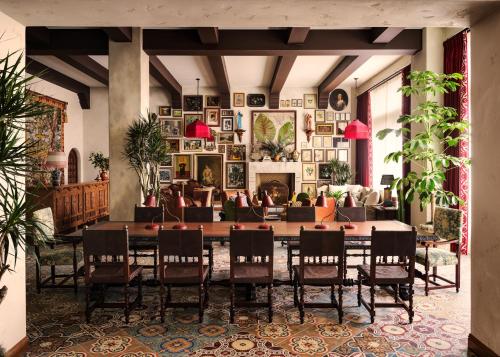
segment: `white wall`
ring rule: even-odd
[[[10,258],[8,262],[16,272],[6,272],[0,282],[0,287],[5,285],[9,288],[5,299],[0,305],[0,346],[8,350],[26,337],[26,291],[25,284],[26,272],[24,251],[19,249],[17,263],[14,267],[14,260]],[[0,57],[4,57],[9,52],[13,52],[17,50],[24,50],[25,43],[24,26],[14,20],[0,11],[0,34],[4,34],[0,39]]]

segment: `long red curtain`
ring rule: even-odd
[[[372,187],[372,143],[371,132],[372,126],[370,93],[367,91],[357,97],[357,119],[367,125],[369,129],[369,138],[366,140],[356,140],[356,173],[355,182],[363,186],[368,187]]]
[[[444,105],[455,108],[458,114],[457,120],[465,121],[468,120],[469,112],[468,70],[468,31],[465,30],[449,39],[444,42],[444,73],[448,74],[455,73],[460,73],[464,76],[461,85],[457,91],[445,94],[444,99]],[[465,202],[458,207],[464,212],[463,233],[463,238],[460,248],[463,254],[467,254],[468,250],[468,213],[469,179],[469,170],[465,167],[460,167],[446,171],[446,180],[444,184],[445,189],[452,192],[461,198]],[[456,157],[469,157],[469,146],[467,141],[460,141],[458,146],[445,148],[447,153]]]

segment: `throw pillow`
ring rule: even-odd
[[[366,196],[366,200],[365,201],[364,206],[373,206],[378,204],[380,199],[380,195],[379,192],[375,191],[372,192]]]

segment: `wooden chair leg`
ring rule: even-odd
[[[56,276],[55,265],[51,265],[51,279],[52,285],[55,285],[56,283]]]
[[[171,301],[171,284],[167,284],[167,302],[170,303]]]
[[[361,275],[358,271],[358,277],[357,282],[358,286],[357,301],[358,307],[362,306],[361,305],[361,297],[362,299],[361,290]]]
[[[233,284],[231,284],[230,291],[230,323],[233,324],[234,324],[234,316],[235,290],[235,285]]]
[[[425,296],[428,296],[429,294],[429,266],[427,263],[425,266]]]
[[[394,300],[396,304],[398,301],[399,285],[397,284],[393,286],[394,290]]]
[[[204,307],[206,308],[208,307],[209,297],[209,290],[208,292],[209,285],[209,281],[207,280],[205,280],[204,285],[205,296],[204,297]]]
[[[125,323],[128,324],[129,322],[130,311],[129,308],[129,285],[127,282],[124,287],[124,300],[125,304],[124,309],[125,319]]]
[[[289,274],[289,278],[291,282],[292,280],[292,267],[293,263],[292,252],[291,248],[287,245],[287,266]]]
[[[36,285],[37,293],[40,294],[41,292],[41,268],[39,263],[38,260],[35,264],[36,270]]]
[[[455,266],[455,279],[456,291],[458,294],[460,287],[460,263]]]
[[[157,280],[157,258],[158,260],[157,255],[157,249],[155,246],[154,251],[154,255],[153,259],[154,261],[154,265],[153,270],[154,280]]]
[[[134,251],[133,255],[134,261],[134,263],[132,264],[137,265],[137,249],[132,250]]]
[[[335,299],[334,293],[335,289],[335,285],[333,283],[330,288],[331,288],[330,291],[331,289],[330,294],[330,299],[332,304],[334,303]]]
[[[142,279],[143,281],[142,273],[142,271],[138,276],[138,304],[141,305],[142,305],[143,296]]]
[[[214,260],[213,256],[214,252],[213,246],[212,245],[208,251],[209,265],[209,271],[208,275],[209,279],[212,279],[212,275],[214,268]]]
[[[86,285],[86,310],[85,308],[86,322],[89,323],[90,323],[91,316],[90,303],[90,298],[92,285]]]
[[[371,323],[374,323],[375,319],[375,287],[372,282],[370,289],[370,311]]]
[[[76,253],[75,251],[73,258],[73,279],[74,289],[74,293],[77,294],[78,290],[78,270],[76,258]]]
[[[304,318],[305,314],[304,309],[305,302],[304,301],[304,285],[302,284],[300,284],[300,300],[299,307],[300,323],[303,324],[304,322]]]
[[[413,284],[410,284],[409,287],[409,313],[408,311],[409,319],[409,320],[410,325],[413,321],[414,314],[413,307]]]
[[[203,284],[199,284],[199,292],[198,290],[199,298],[199,323],[201,323],[203,322],[204,310],[204,284],[202,283]]]
[[[298,279],[296,275],[294,274],[293,282],[294,292],[294,307],[298,307],[299,302],[298,301]]]
[[[160,317],[161,323],[164,323],[165,307],[165,303],[164,299],[165,293],[165,289],[164,285],[162,281],[160,281]]]
[[[338,305],[337,310],[338,308],[339,323],[342,324],[343,318],[343,284],[339,284],[338,291]]]
[[[438,273],[437,268],[437,266],[434,266],[433,269],[433,281],[436,282],[436,278]]]
[[[273,284],[269,284],[268,287],[268,319],[269,323],[272,323],[273,319],[273,305],[272,300]]]

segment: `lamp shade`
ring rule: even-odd
[[[274,206],[274,204],[271,198],[268,194],[267,191],[264,191],[264,197],[263,195],[261,206],[264,207],[269,207]]]
[[[210,129],[204,122],[198,119],[192,123],[187,126],[185,132],[185,137],[190,138],[201,138],[210,139],[212,136]]]
[[[56,151],[49,151],[47,156],[46,163],[46,167],[52,169],[56,169],[65,168],[66,166],[66,156],[64,152]]]
[[[178,195],[175,203],[177,208],[182,208],[186,206],[184,198],[181,193],[182,192],[178,191]]]
[[[323,190],[320,195],[320,196],[317,197],[315,205],[317,207],[321,207],[325,208],[328,207],[327,201],[325,196]]]
[[[237,191],[236,201],[235,199],[235,204],[237,208],[248,207],[248,203],[245,195],[240,195],[239,191],[238,193]]]
[[[349,139],[368,139],[369,137],[369,130],[368,126],[357,119],[353,121],[348,125],[347,126],[344,131],[344,138]]]
[[[383,185],[387,185],[387,186],[391,185],[394,180],[394,175],[382,175],[380,184]]]

